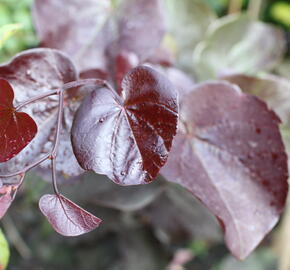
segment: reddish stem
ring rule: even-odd
[[[56,172],[56,161],[55,161],[59,144],[60,133],[62,125],[62,118],[64,103],[64,98],[63,94],[65,90],[72,88],[79,87],[83,85],[93,85],[99,87],[106,87],[112,90],[112,88],[106,81],[98,79],[87,79],[83,80],[75,81],[64,84],[62,88],[57,90],[53,90],[42,94],[32,98],[16,106],[15,110],[18,111],[24,107],[41,99],[54,95],[59,94],[58,114],[56,131],[53,148],[50,152],[33,163],[27,166],[21,170],[14,173],[9,174],[5,175],[0,175],[0,178],[6,178],[13,177],[18,175],[22,175],[21,181],[23,181],[23,175],[28,171],[48,159],[51,159],[52,179],[53,187],[56,194],[60,194],[57,187]],[[0,186],[4,183],[0,180]]]

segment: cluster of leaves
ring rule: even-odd
[[[74,236],[88,232],[99,226],[101,220],[69,200],[58,191],[56,180],[64,180],[69,177],[80,177],[86,170],[106,175],[118,185],[137,185],[151,183],[160,172],[168,181],[182,185],[201,201],[217,217],[225,232],[225,241],[231,252],[238,258],[245,258],[274,227],[284,208],[288,190],[288,179],[287,157],[279,129],[280,119],[287,125],[287,113],[284,109],[273,111],[278,103],[287,102],[284,85],[277,89],[276,85],[288,82],[269,75],[265,78],[255,77],[257,72],[271,70],[281,59],[285,50],[285,41],[282,31],[272,26],[251,20],[247,15],[225,17],[215,21],[216,17],[203,1],[175,0],[125,0],[121,1],[93,0],[80,1],[36,0],[33,7],[34,23],[43,48],[28,50],[16,55],[11,61],[0,66],[0,138],[3,143],[0,147],[0,218],[5,214],[22,182],[27,171],[38,165],[40,174],[47,176],[51,166],[54,194],[46,194],[39,200],[39,207],[57,232],[66,236]],[[160,189],[149,190],[153,199]],[[197,84],[195,80],[217,79]],[[117,205],[120,210],[124,206],[121,200]],[[257,95],[263,96],[268,104],[259,99]],[[110,199],[101,200],[110,205]],[[191,35],[192,27],[197,30]]]

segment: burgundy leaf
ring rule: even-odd
[[[21,53],[17,55],[7,64],[0,65],[0,77],[6,79],[12,84],[15,94],[16,103],[20,103],[36,96],[55,89],[59,89],[66,83],[77,79],[76,71],[74,66],[67,56],[56,50],[48,49],[32,49]],[[58,96],[53,96],[38,101],[24,108],[23,111],[31,115],[36,122],[38,127],[38,132],[36,136],[32,141],[21,153],[11,160],[0,165],[0,172],[3,174],[20,170],[40,157],[51,150],[53,146],[58,106]],[[57,170],[63,174],[75,176],[83,172],[75,158],[72,151],[70,139],[70,132],[73,116],[81,101],[80,97],[76,96],[76,98],[69,96],[65,92],[65,103],[63,123],[63,129],[61,129],[59,150],[57,160]],[[51,162],[46,162],[40,165],[43,168],[49,168]],[[12,131],[15,133],[16,128]]]
[[[274,112],[270,111],[264,102],[253,96],[241,93],[239,88],[231,84],[220,82],[199,84],[182,100],[180,116],[180,130],[174,141],[172,151],[167,163],[161,173],[169,180],[181,184],[192,192],[219,219],[225,230],[225,240],[230,250],[236,257],[243,259],[253,250],[277,222],[285,204],[288,188],[287,180],[288,176],[287,159],[278,127],[280,121]]]
[[[23,173],[23,175],[18,177],[18,183],[9,185],[0,185],[0,219],[5,215],[8,209],[13,201],[18,190],[24,179],[25,175]]]
[[[17,112],[13,106],[14,93],[12,88],[8,81],[0,78],[0,142],[1,140],[0,149],[0,162],[5,162],[9,160],[15,156],[26,147],[35,136],[37,132],[37,126],[33,119],[27,114],[21,112]]]
[[[98,227],[102,220],[96,217],[83,209],[71,201],[60,194],[56,195],[47,194],[42,196],[39,202],[39,206],[41,211],[47,218],[49,222],[56,231],[62,235],[67,236],[76,236],[84,234],[89,232],[93,230]]]
[[[166,162],[176,130],[177,122],[177,94],[173,86],[165,77],[149,67],[141,66],[134,69],[124,77],[122,84],[122,99],[115,91],[105,88],[97,89],[87,96],[77,112],[72,129],[72,141],[74,152],[81,166],[86,170],[92,170],[101,174],[105,174],[116,183],[123,185],[144,184],[152,181]]]
[[[75,61],[80,70],[95,68],[104,68],[105,64],[105,53],[107,34],[103,29],[104,24],[111,13],[111,1],[105,0],[36,0],[34,2],[33,11],[34,23],[42,46],[61,50],[69,54]]]

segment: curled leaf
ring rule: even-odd
[[[180,130],[174,141],[172,150],[167,163],[161,172],[168,180],[181,184],[192,192],[219,220],[225,231],[225,240],[228,247],[235,256],[241,259],[246,258],[265,236],[276,224],[284,208],[288,190],[287,178],[288,180],[287,158],[278,126],[280,122],[275,113],[267,108],[266,104],[254,96],[243,94],[238,87],[227,83],[219,82],[213,82],[197,85],[194,90],[183,98],[180,111]]]
[[[163,75],[148,67],[139,66],[126,75],[122,83],[122,98],[115,92],[107,88],[97,89],[86,97],[76,114],[72,130],[72,142],[75,155],[83,169],[96,171],[96,173],[105,174],[112,180],[118,184],[124,185],[143,184],[150,182],[156,177],[160,169],[166,162],[177,127],[177,94],[173,86]]]
[[[41,211],[47,218],[49,222],[56,231],[62,235],[67,236],[76,236],[84,234],[89,232],[93,230],[98,227],[102,220],[89,213],[71,201],[60,194],[53,195],[47,194],[42,196],[39,202],[39,207]]]
[[[24,179],[25,175],[24,174],[22,175],[14,178],[18,179],[18,182],[14,184],[2,184],[2,186],[0,186],[0,219],[4,216],[9,208],[15,197],[18,190],[22,183]],[[10,181],[12,180],[10,179],[9,179]]]

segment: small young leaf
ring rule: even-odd
[[[72,141],[74,152],[82,168],[95,171],[96,173],[105,174],[112,180],[118,184],[124,185],[143,184],[150,182],[155,178],[161,168],[166,162],[177,127],[177,94],[173,86],[163,75],[148,67],[141,66],[134,69],[125,76],[122,83],[122,98],[115,92],[107,88],[95,89],[83,102],[76,114],[72,129]]]
[[[4,184],[1,186],[0,187],[0,219],[5,215],[10,206],[13,201],[18,190],[25,176],[24,173],[23,175],[16,178],[18,180],[17,184],[12,184],[8,185]]]
[[[39,202],[39,207],[41,211],[47,218],[49,222],[56,231],[62,235],[67,236],[76,236],[84,234],[89,232],[93,230],[98,227],[102,220],[96,217],[83,209],[71,201],[60,194],[56,195],[47,194],[42,196]]]
[[[278,126],[280,122],[276,114],[268,109],[266,104],[254,96],[243,94],[238,87],[224,82],[212,82],[198,85],[182,100],[180,112],[180,130],[174,141],[172,150],[166,165],[161,172],[170,181],[179,183],[191,191],[200,201],[204,203],[219,220],[225,229],[225,237],[226,243],[233,254],[240,259],[247,257],[250,253],[276,224],[284,208],[288,190],[287,178],[288,180],[287,158]]]
[[[0,270],[5,270],[8,264],[10,254],[9,250],[9,246],[2,231],[1,232],[1,228],[0,231]]]
[[[1,140],[0,149],[0,162],[5,162],[9,160],[18,154],[22,150],[26,147],[35,136],[37,132],[37,126],[33,119],[27,114],[22,112],[18,112],[14,109],[13,105],[14,93],[12,88],[8,81],[0,78],[0,142]]]

